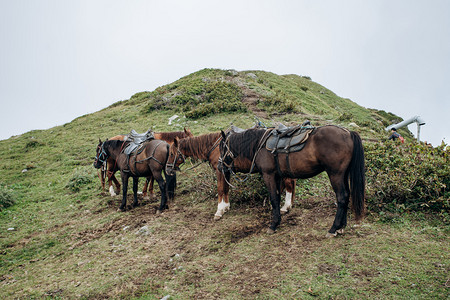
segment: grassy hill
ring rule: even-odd
[[[399,131],[408,141],[405,146],[367,142],[387,138],[384,127],[403,119],[390,113],[362,107],[349,99],[343,99],[306,76],[273,74],[269,72],[203,69],[155,90],[140,92],[101,111],[80,117],[67,124],[46,130],[32,131],[0,142],[0,298],[134,298],[159,299],[169,294],[174,299],[244,299],[381,298],[448,298],[450,260],[448,254],[449,245],[448,207],[449,190],[448,151],[413,144],[413,136],[406,128]],[[335,239],[324,239],[335,213],[334,196],[325,174],[298,182],[294,209],[282,219],[282,224],[275,236],[266,236],[265,231],[270,218],[270,209],[259,175],[252,176],[249,182],[232,191],[231,210],[218,223],[212,220],[217,205],[214,172],[206,165],[179,174],[176,201],[161,215],[156,214],[157,202],[140,199],[142,206],[122,212],[116,212],[121,196],[111,197],[101,189],[96,170],[92,166],[98,140],[135,130],[174,131],[187,127],[196,135],[228,128],[231,123],[244,129],[254,124],[256,117],[270,127],[280,122],[291,125],[310,119],[313,125],[337,124],[359,132],[365,141],[368,184],[368,215],[363,223],[355,225],[351,216],[346,234]],[[170,125],[167,120],[174,115],[180,116]]]

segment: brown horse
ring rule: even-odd
[[[184,163],[186,157],[190,157],[208,162],[215,172],[217,177],[218,201],[217,210],[214,217],[215,220],[219,220],[225,212],[229,210],[230,205],[229,200],[229,186],[227,182],[230,180],[229,175],[224,175],[218,168],[218,163],[220,155],[219,144],[222,139],[221,133],[217,132],[188,138],[180,139],[176,138],[174,142],[170,147],[169,154],[169,159],[167,165],[167,172],[172,174],[174,170],[179,170],[179,166]],[[286,212],[291,208],[295,190],[295,179],[287,178],[284,182],[286,189],[286,202],[282,209],[282,212]],[[241,167],[245,168],[246,164]]]
[[[129,177],[133,177],[133,186],[134,198],[133,207],[138,205],[137,195],[138,181],[138,177],[152,177],[157,181],[161,192],[161,200],[159,212],[167,208],[167,198],[173,199],[176,183],[176,175],[165,174],[166,182],[162,175],[165,171],[166,163],[168,158],[169,144],[162,140],[153,139],[144,143],[133,153],[128,156],[123,151],[130,142],[118,140],[108,140],[104,142],[99,141],[96,151],[96,157],[94,163],[94,168],[100,168],[109,157],[113,159],[117,168],[121,171],[121,175],[123,188],[123,194],[122,203],[119,210],[124,210],[126,205],[128,182]]]
[[[107,176],[108,180],[109,191],[111,196],[115,196],[120,193],[121,186],[119,182],[115,176],[115,173],[119,170],[115,162],[112,158],[108,158],[105,163],[102,167],[99,173],[99,177],[101,181],[103,191],[105,188],[105,179]],[[177,136],[179,138],[193,137],[193,135],[189,129],[185,128],[183,131],[169,132],[155,132],[154,135],[155,139],[163,140],[170,144],[172,144]],[[154,180],[151,176],[146,179],[142,192],[144,199],[155,198],[153,191]],[[119,140],[123,141],[126,135],[117,135],[107,140]],[[115,190],[113,186],[113,182],[115,186]],[[147,191],[148,189],[149,197]]]
[[[226,135],[222,130],[222,139],[220,143],[220,161],[219,168],[226,174],[232,171],[248,172],[252,171],[260,173],[270,193],[273,219],[268,232],[273,233],[281,222],[280,205],[280,180],[285,177],[294,178],[309,178],[315,176],[324,171],[327,173],[337,198],[337,210],[334,222],[327,235],[332,237],[342,232],[347,223],[347,213],[350,194],[352,199],[352,206],[357,220],[361,219],[364,209],[365,177],[364,168],[364,152],[359,134],[337,126],[330,126],[316,127],[310,135],[303,150],[296,152],[274,154],[265,147],[269,131],[264,129],[252,129],[239,133]],[[242,168],[243,164],[247,168]]]

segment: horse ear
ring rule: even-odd
[[[221,134],[223,139],[225,140],[226,139],[226,135],[223,130],[221,130]]]
[[[175,137],[174,141],[174,145],[177,149],[178,147],[179,138],[177,137]]]
[[[102,142],[100,138],[99,139],[99,144],[103,143]]]

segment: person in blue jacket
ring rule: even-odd
[[[398,138],[403,144],[404,139],[403,138],[396,130],[396,128],[392,128],[391,131],[391,136],[387,139],[390,140],[396,141]]]

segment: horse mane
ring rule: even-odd
[[[221,132],[205,134],[199,136],[191,137],[179,140],[178,145],[179,149],[184,152],[187,153],[194,158],[205,160],[208,160],[210,152],[212,152],[212,148],[217,141],[221,138]]]
[[[107,148],[109,147],[113,149],[117,149],[118,147],[120,150],[125,142],[122,140],[108,140],[104,142],[104,146],[106,151],[108,151]]]
[[[155,138],[164,140],[170,143],[173,143],[176,137],[181,138],[185,138],[190,137],[183,131],[178,131],[174,132],[154,132]]]
[[[262,137],[266,131],[266,129],[254,128],[243,131],[245,132],[232,134],[228,137],[230,149],[237,154],[249,159],[252,160],[257,150],[258,145]]]

